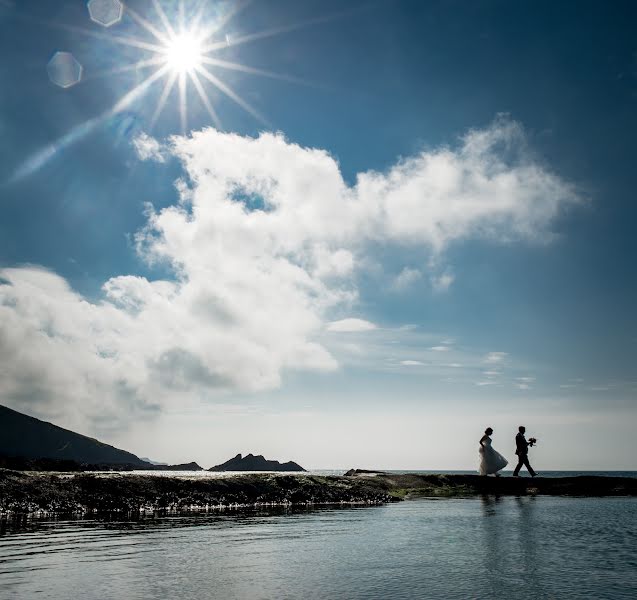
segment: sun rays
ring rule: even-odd
[[[140,55],[136,59],[101,72],[86,71],[86,79],[109,77],[129,72],[144,73],[141,81],[127,91],[109,108],[98,115],[78,125],[66,134],[33,154],[18,167],[11,180],[16,181],[38,170],[61,151],[88,135],[107,120],[147,95],[151,88],[157,88],[156,100],[144,108],[149,112],[146,119],[148,131],[152,131],[167,108],[172,97],[176,98],[175,106],[182,135],[188,132],[189,115],[193,101],[205,110],[215,128],[224,129],[223,124],[210,92],[214,90],[225,96],[262,125],[272,127],[266,117],[244,97],[222,78],[224,70],[271,78],[298,84],[309,84],[302,79],[222,59],[214,54],[224,48],[243,44],[310,25],[315,21],[301,23],[230,38],[225,33],[224,28],[249,2],[237,2],[225,13],[212,18],[205,12],[210,5],[201,1],[196,9],[186,14],[186,6],[192,9],[193,3],[183,0],[170,5],[173,10],[167,13],[159,0],[151,0],[148,13],[143,15],[126,5],[122,15],[130,17],[130,24],[139,28],[139,34],[119,33],[110,29],[101,31],[62,23],[48,25],[122,47]],[[114,56],[120,60],[127,53],[123,52]]]
[[[213,68],[240,71],[257,75],[286,78],[275,73],[250,68],[246,65],[215,59],[211,54],[220,48],[230,45],[229,41],[215,42],[215,36],[220,33],[222,28],[246,3],[239,3],[224,16],[205,24],[204,3],[191,15],[187,17],[183,0],[179,4],[173,20],[169,17],[158,0],[152,1],[157,23],[129,8],[127,12],[136,23],[154,39],[150,42],[125,36],[116,36],[113,42],[135,46],[152,55],[130,66],[134,68],[156,68],[155,73],[161,72],[165,81],[150,123],[154,127],[176,85],[178,94],[178,108],[181,132],[186,134],[188,127],[189,97],[194,92],[217,128],[223,128],[222,123],[213,105],[206,87],[211,85],[229,98],[263,125],[270,125],[261,113],[212,71]]]

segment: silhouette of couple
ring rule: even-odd
[[[498,472],[508,464],[507,460],[492,447],[491,435],[494,430],[489,426],[480,440],[480,446],[479,450],[480,458],[480,464],[479,471],[481,475],[485,475],[494,474],[499,477]],[[527,441],[525,437],[525,427],[521,425],[515,439],[516,443],[516,453],[518,457],[518,463],[513,473],[513,477],[518,477],[521,467],[525,466],[532,477],[536,477],[536,473],[531,466],[528,459],[528,448],[533,446],[536,442],[535,438],[531,438]]]

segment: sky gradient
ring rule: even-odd
[[[495,428],[493,446],[513,462],[515,433],[520,423],[540,441],[531,458],[536,469],[636,469],[637,323],[634,142],[637,131],[637,9],[633,3],[383,2],[267,2],[202,4],[200,26],[213,28],[208,80],[199,72],[203,95],[188,77],[183,105],[176,85],[155,114],[174,64],[146,88],[129,93],[165,64],[128,66],[158,55],[148,48],[163,44],[149,29],[166,30],[152,2],[130,0],[121,21],[107,28],[91,21],[85,2],[0,1],[0,372],[0,403],[157,460],[215,465],[240,452],[296,461],[308,468],[477,469],[477,443],[487,425]],[[56,52],[70,52],[82,66],[82,81],[64,89],[50,81],[47,65]],[[178,2],[159,2],[170,26],[179,28]],[[199,15],[194,1],[183,12],[186,31]]]

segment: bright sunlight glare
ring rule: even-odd
[[[144,96],[155,83],[163,80],[163,87],[148,126],[149,133],[153,129],[167,103],[173,89],[177,85],[179,96],[178,109],[182,134],[186,134],[188,127],[188,92],[194,88],[215,127],[219,130],[223,127],[209,96],[206,86],[217,89],[267,127],[272,127],[265,118],[214,71],[229,70],[290,81],[300,81],[290,77],[211,56],[216,50],[249,42],[303,26],[303,23],[282,29],[266,30],[231,39],[221,33],[222,28],[238,11],[245,2],[237,2],[237,7],[214,21],[202,25],[204,2],[200,2],[200,11],[191,19],[185,19],[185,4],[195,0],[152,0],[157,22],[127,6],[126,14],[155,39],[150,41],[135,35],[106,35],[112,43],[134,48],[140,52],[139,60],[105,71],[104,76],[146,69],[155,70],[101,114],[78,125],[66,134],[40,149],[24,161],[15,172],[11,180],[16,181],[38,170],[63,149],[85,137],[108,119],[121,112]],[[179,23],[173,23],[162,7],[163,2],[178,7]],[[71,31],[101,39],[106,38],[104,33],[73,27]],[[101,20],[93,19],[94,13],[88,7],[93,21],[109,26]],[[102,2],[94,1],[92,7],[102,6]]]
[[[184,33],[177,36],[168,43],[165,48],[166,62],[174,73],[180,73],[191,72],[201,66],[203,55],[201,46],[193,34],[189,33]]]

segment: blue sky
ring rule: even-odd
[[[632,3],[372,2],[252,2],[215,32],[213,58],[280,74],[282,79],[214,66],[210,70],[265,118],[260,121],[209,82],[204,87],[224,129],[218,132],[192,84],[187,88],[188,118],[183,132],[176,89],[151,128],[165,77],[116,112],[111,108],[157,67],[108,73],[151,55],[114,38],[158,42],[129,12],[109,29],[92,22],[84,2],[0,2],[0,199],[0,265],[2,269],[0,346],[4,367],[0,402],[163,461],[197,460],[207,466],[240,452],[257,452],[314,467],[473,468],[476,442],[486,425],[495,427],[494,445],[511,459],[512,438],[520,421],[539,439],[536,468],[635,468],[636,322],[634,161],[637,97],[636,9]],[[82,82],[63,90],[48,79],[46,65],[56,51],[71,52],[83,67]],[[88,121],[95,126],[39,164],[32,158]],[[151,2],[131,1],[127,7],[159,28],[162,23]],[[208,3],[201,23],[218,23],[235,5]],[[177,20],[176,2],[161,3],[170,22]]]

